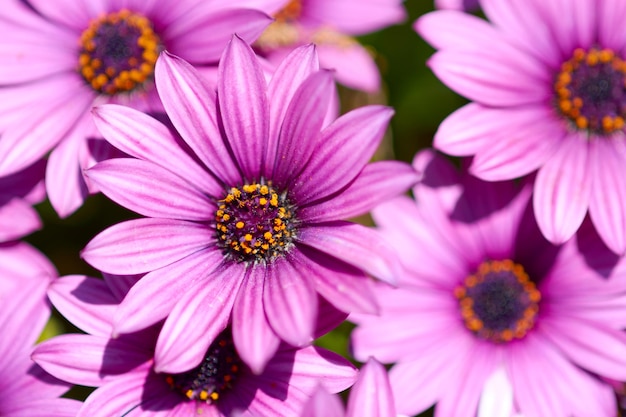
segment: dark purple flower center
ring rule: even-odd
[[[538,311],[541,296],[534,283],[529,279],[522,266],[509,260],[487,261],[480,264],[476,272],[465,279],[463,284],[455,289],[455,296],[459,301],[461,315],[467,328],[480,337],[495,342],[508,342],[514,339],[521,339],[533,328]]]
[[[219,335],[209,348],[203,361],[198,367],[184,373],[166,376],[166,383],[190,400],[198,400],[213,403],[219,400],[223,393],[231,389],[241,371],[243,365],[235,349],[230,330],[229,328]]]
[[[296,221],[294,217],[294,207],[289,201],[286,194],[277,192],[271,185],[263,183],[245,184],[238,188],[231,188],[227,195],[219,203],[215,218],[218,241],[226,256],[238,262],[267,262],[285,254],[293,245],[293,241],[296,234]]]
[[[81,34],[80,41],[79,65],[78,70],[87,83],[97,92],[109,95],[132,91],[142,86],[153,79],[154,69],[159,52],[162,48],[160,39],[153,30],[151,22],[144,16],[125,10],[121,10],[92,20],[88,28]]]
[[[592,48],[587,51],[578,47],[574,52],[572,58],[563,63],[554,83],[556,105],[561,114],[572,122],[575,128],[598,134],[609,134],[624,128],[626,115],[626,63],[611,50]]]

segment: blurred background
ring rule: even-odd
[[[434,51],[412,30],[413,22],[421,15],[433,10],[432,0],[406,0],[405,5],[409,16],[406,22],[363,37],[358,39],[372,52],[380,69],[383,80],[382,90],[375,94],[368,94],[343,87],[339,88],[342,112],[368,104],[385,104],[395,108],[395,113],[388,134],[377,154],[375,159],[394,159],[410,162],[417,151],[431,146],[433,136],[439,124],[446,116],[466,102],[465,100],[443,86],[426,66],[427,59]],[[84,206],[67,219],[59,219],[47,201],[37,207],[45,227],[25,239],[46,254],[56,266],[60,275],[80,274],[100,276],[98,272],[85,263],[80,257],[80,252],[94,236],[109,226],[124,220],[139,216],[118,206],[101,195],[90,196]],[[350,358],[348,341],[352,324],[346,323],[320,339],[317,343]],[[47,338],[59,333],[78,331],[55,314],[42,338]],[[72,390],[70,395],[81,398],[89,391]],[[364,217],[355,220],[369,225],[369,218]],[[433,416],[432,409],[419,417]]]

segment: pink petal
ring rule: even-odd
[[[405,192],[418,181],[421,175],[408,164],[398,161],[382,161],[368,164],[348,187],[338,195],[328,200],[299,209],[298,217],[309,222],[320,222],[352,218],[367,212],[382,201],[392,198]]]
[[[147,327],[167,317],[167,316],[188,290],[190,286],[202,280],[209,279],[214,270],[221,264],[224,255],[218,250],[212,248],[193,253],[180,261],[153,271],[147,274],[132,287],[115,312],[114,321],[115,333],[130,333]]]
[[[597,25],[598,31],[598,44],[603,45],[603,47],[615,50],[621,50],[626,44],[626,33],[621,30],[622,24],[626,15],[626,3],[619,0],[610,0],[601,2],[597,6],[597,17],[598,21]]]
[[[100,270],[115,274],[136,274],[150,271],[170,264],[206,247],[211,247],[215,239],[214,231],[202,224],[176,220],[147,218],[128,221],[114,225],[99,234],[88,243],[80,255],[90,264]]]
[[[14,123],[4,131],[0,140],[0,154],[4,156],[0,162],[0,175],[6,175],[24,168],[36,161],[43,156],[66,136],[93,102],[94,95],[84,87],[82,81],[68,76],[65,80],[65,90],[55,97],[39,102],[37,106],[29,110],[28,118],[20,123]]]
[[[575,364],[596,374],[616,380],[626,380],[626,336],[619,330],[610,328],[603,323],[594,322],[584,319],[563,317],[543,317],[541,323],[541,330],[544,337],[556,346]]]
[[[328,104],[331,98],[334,87],[334,82],[331,74],[326,71],[320,71],[311,75],[303,82],[295,93],[287,110],[280,130],[275,163],[271,177],[278,180],[287,182],[297,176],[310,158],[318,144],[318,140],[325,117]]]
[[[301,174],[294,180],[293,191],[297,194],[299,201],[310,202],[326,197],[338,191],[354,179],[370,159],[381,141],[393,114],[393,110],[383,106],[367,106],[352,111],[342,116],[324,130],[317,142],[324,145],[317,148]],[[313,187],[312,183],[325,185]]]
[[[84,30],[90,20],[109,11],[107,7],[107,2],[102,0],[90,1],[77,1],[61,0],[53,5],[45,0],[33,0],[31,3],[34,8],[42,14],[55,21],[78,31]]]
[[[199,7],[183,19],[173,22],[164,32],[165,43],[172,52],[181,56],[188,61],[195,63],[217,62],[233,33],[240,37],[248,43],[253,42],[272,21],[270,17],[258,10],[250,9],[230,9],[224,10],[212,5],[205,7]]]
[[[118,340],[112,340],[107,337],[101,337],[79,334],[62,334],[40,344],[35,348],[32,357],[34,361],[51,374],[63,380],[76,384],[90,386],[99,386],[108,380],[118,378],[119,374],[123,374],[140,364],[145,363],[150,359],[150,352],[139,349],[131,344]]]
[[[241,177],[237,165],[232,160],[229,149],[222,138],[216,117],[216,98],[215,91],[207,86],[196,70],[184,60],[164,51],[156,62],[155,73],[156,84],[161,99],[169,117],[181,136],[203,163],[220,179],[229,184],[237,184],[241,182]]]
[[[482,45],[492,44],[494,40],[498,42],[497,38],[499,34],[497,29],[484,20],[472,15],[455,11],[440,11],[425,14],[415,21],[413,26],[414,30],[436,49],[455,49],[459,50],[480,49]]]
[[[86,144],[85,134],[92,127],[93,123],[89,115],[85,114],[77,124],[49,155],[46,171],[46,187],[50,203],[61,218],[67,217],[82,205],[88,194],[80,163],[79,155]]]
[[[129,158],[116,158],[99,163],[85,173],[90,180],[108,197],[117,203],[144,216],[202,221],[213,219],[215,212],[212,203],[200,189],[173,173],[151,162]]]
[[[64,398],[37,398],[35,399],[29,398],[28,401],[17,403],[3,405],[3,411],[7,416],[16,417],[74,417],[82,406],[82,402],[76,400]]]
[[[319,57],[321,66],[326,69],[333,70],[335,78],[337,81],[351,88],[365,91],[371,93],[375,93],[380,90],[381,82],[381,78],[378,67],[371,53],[364,47],[357,43],[348,46],[338,43],[325,43],[319,40],[318,49]],[[347,43],[352,39],[348,39]]]
[[[167,318],[157,341],[155,355],[155,372],[181,373],[197,366],[201,361],[210,345],[220,332],[225,329],[229,321],[234,302],[244,278],[245,269],[238,265],[224,267],[208,279],[202,280],[191,286],[175,306]]]
[[[344,312],[376,313],[379,309],[374,296],[373,281],[358,268],[311,248],[302,246],[298,248],[302,255],[294,254],[294,261],[298,267],[314,280],[316,290],[335,307]]]
[[[350,264],[357,266],[364,271],[379,279],[393,284],[402,273],[394,251],[389,244],[378,235],[378,231],[356,224],[344,222],[330,222],[304,228],[299,231],[298,239],[301,243],[319,250]]]
[[[344,407],[340,397],[329,393],[320,386],[313,394],[310,399],[303,408],[300,417],[345,417]]]
[[[446,50],[440,51],[431,57],[428,64],[441,81],[456,92],[472,100],[488,106],[517,106],[536,103],[551,99],[550,90],[545,88],[545,76],[541,71],[541,67],[529,57],[511,47],[506,51],[501,51],[495,59],[490,53],[482,50],[469,52]],[[516,79],[515,83],[511,83],[511,79]]]
[[[35,231],[42,226],[41,221],[37,212],[30,204],[23,200],[18,198],[14,198],[0,206],[0,242],[6,242],[11,240],[18,239]]]
[[[106,337],[110,336],[112,330],[111,319],[119,301],[114,297],[103,280],[79,275],[70,275],[56,280],[51,283],[47,294],[56,309],[75,326],[92,335]]]
[[[93,108],[94,122],[107,141],[120,150],[134,157],[155,163],[166,169],[174,169],[189,182],[210,195],[220,195],[223,191],[223,187],[204,169],[197,164],[188,154],[183,151],[178,139],[167,127],[155,119],[143,113],[126,106],[116,105],[106,105]]]
[[[252,269],[248,272],[234,304],[232,324],[233,340],[240,358],[250,367],[255,374],[261,374],[270,359],[278,348],[280,340],[270,326],[265,315],[263,304],[263,292],[266,275],[265,267],[261,266]]]
[[[268,119],[269,109],[266,94],[266,86],[264,77],[255,55],[250,46],[245,43],[242,39],[235,35],[224,51],[219,68],[218,95],[219,108],[225,131],[227,137],[246,179],[250,180],[261,176],[262,158],[265,154],[267,137],[269,133],[269,123]]]
[[[266,278],[264,282],[263,305],[267,320],[274,331],[281,339],[295,346],[303,346],[313,341],[314,326],[317,313],[317,297],[315,289],[308,275],[287,260],[277,260],[269,266]]]
[[[269,126],[270,132],[266,150],[265,161],[265,169],[267,173],[274,167],[277,150],[279,133],[288,107],[292,100],[295,93],[302,83],[313,73],[319,70],[319,64],[316,51],[314,45],[309,45],[294,49],[280,64],[276,69],[268,85],[267,92],[267,96],[270,103],[269,114]]]
[[[592,145],[595,151],[592,155],[591,166],[594,184],[591,194],[589,209],[589,214],[598,233],[609,248],[620,255],[626,251],[626,179],[621,173],[626,163],[626,158],[616,150],[609,140],[598,138]]]
[[[307,2],[303,8],[303,18],[312,20],[313,22],[324,23],[334,27],[343,32],[358,35],[374,31],[393,24],[399,23],[406,19],[406,13],[400,0],[372,0],[365,2],[350,0],[335,0],[331,1],[327,1]]]
[[[395,417],[396,415],[394,399],[389,382],[387,372],[383,365],[379,363],[376,359],[370,358],[365,365],[361,368],[358,379],[352,388],[347,407],[346,417]]]
[[[533,207],[537,222],[544,236],[553,243],[563,243],[573,235],[582,223],[588,208],[591,193],[592,177],[589,173],[590,166],[589,145],[587,139],[580,135],[573,135],[563,140],[558,150],[546,164],[539,170],[534,187]]]

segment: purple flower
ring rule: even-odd
[[[423,182],[413,189],[417,203],[406,197],[385,203],[373,210],[374,219],[402,257],[405,272],[395,289],[379,284],[376,294],[381,307],[381,316],[351,315],[358,324],[352,335],[355,357],[360,360],[373,356],[385,363],[396,362],[388,375],[399,413],[413,415],[437,403],[434,415],[449,417],[474,415],[486,381],[498,369],[503,367],[512,386],[515,408],[526,417],[606,416],[615,414],[615,398],[611,387],[599,377],[626,381],[626,336],[621,329],[626,325],[625,263],[605,247],[587,222],[576,237],[560,247],[549,244],[536,227],[529,204],[530,186],[518,190],[513,182],[487,183],[466,174],[460,174],[442,157],[425,150],[416,156],[414,163],[424,174]]]
[[[158,111],[162,109],[154,88],[154,66],[159,52],[166,48],[200,67],[207,73],[212,73],[222,51],[234,31],[250,42],[254,40],[270,21],[268,16],[257,10],[233,9],[225,2],[194,0],[147,1],[143,0],[65,0],[61,2],[5,0],[0,21],[0,31],[3,35],[0,41],[0,133],[0,176],[8,175],[24,168],[51,151],[46,174],[46,186],[51,203],[60,216],[67,216],[79,207],[89,190],[96,190],[82,178],[82,170],[99,160],[112,156],[111,150],[104,146],[95,128],[89,111],[94,104],[121,103],[147,111]]]
[[[361,369],[357,380],[352,387],[346,411],[345,412],[340,398],[328,392],[320,385],[302,411],[300,417],[396,417],[394,401],[389,384],[387,372],[383,366],[371,357]]]
[[[56,272],[48,260],[36,250],[24,243],[1,243],[0,248],[0,336],[0,411],[0,415],[10,417],[74,417],[81,403],[73,400],[58,398],[69,388],[69,384],[64,383],[49,375],[31,360],[30,355],[33,347],[50,316],[50,305],[46,296],[48,285],[56,276]]]
[[[625,124],[626,112],[626,31],[623,22],[626,17],[626,4],[618,0],[580,0],[563,5],[560,1],[484,0],[481,5],[492,24],[474,16],[452,11],[440,11],[425,15],[416,22],[415,29],[439,50],[428,62],[434,73],[450,88],[474,101],[452,114],[441,125],[434,139],[435,147],[451,155],[475,155],[469,172],[483,179],[493,181],[517,178],[538,170],[534,187],[533,206],[540,230],[552,243],[562,243],[574,235],[588,212],[603,241],[614,251],[619,254],[626,252],[626,177],[623,173],[626,162]]]
[[[370,228],[340,220],[362,214],[379,201],[406,191],[419,177],[409,165],[391,160],[367,164],[382,138],[393,111],[383,106],[369,106],[350,112],[323,129],[322,123],[334,90],[332,73],[319,70],[313,46],[299,48],[285,60],[267,86],[253,50],[237,36],[233,38],[220,62],[217,94],[203,83],[197,72],[181,59],[164,52],[156,65],[156,85],[169,116],[184,141],[179,142],[165,126],[138,111],[114,105],[95,108],[96,123],[107,141],[137,159],[122,158],[102,162],[87,172],[89,177],[110,199],[149,218],[133,220],[108,228],[89,243],[82,254],[91,265],[110,274],[148,274],[133,287],[115,314],[114,333],[136,332],[168,316],[156,347],[157,372],[178,372],[197,365],[213,340],[226,326],[232,315],[233,339],[242,359],[258,373],[283,340],[298,347],[311,342],[318,311],[318,294],[343,311],[376,312],[369,274],[387,281],[396,275],[393,251]]]
[[[354,382],[356,370],[348,361],[331,352],[313,347],[298,349],[282,344],[268,363],[262,374],[254,374],[239,358],[228,329],[222,332],[204,353],[201,364],[178,373],[156,372],[154,366],[154,346],[160,325],[114,339],[109,338],[112,328],[111,318],[120,299],[108,289],[105,281],[81,276],[69,276],[60,279],[51,285],[49,295],[55,306],[67,318],[89,334],[69,334],[58,336],[39,345],[33,353],[34,360],[55,376],[73,383],[98,387],[86,400],[78,415],[91,417],[175,415],[186,416],[258,416],[263,415],[296,416],[319,382],[332,393],[344,390]]]
[[[261,9],[274,16],[275,20],[255,42],[256,49],[271,62],[279,63],[293,48],[313,42],[317,45],[321,65],[325,68],[333,68],[336,72],[336,80],[350,87],[374,93],[380,89],[380,74],[372,56],[354,37],[376,31],[390,25],[399,23],[407,19],[402,0],[242,0],[238,3]]]

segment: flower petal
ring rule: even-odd
[[[275,181],[287,182],[298,175],[310,158],[318,144],[320,133],[334,89],[334,81],[330,72],[326,71],[319,71],[309,76],[300,86],[295,93],[287,109],[280,130],[274,168],[271,176]]]
[[[357,267],[379,279],[393,284],[402,273],[395,252],[387,242],[380,236],[376,230],[357,224],[345,222],[330,222],[304,228],[299,231],[298,239],[301,243],[319,250]]]
[[[92,111],[96,125],[107,141],[120,150],[134,157],[155,163],[171,171],[176,170],[177,174],[209,195],[220,195],[223,191],[223,187],[188,155],[182,149],[178,138],[164,125],[155,119],[130,107],[112,104],[95,107]]]
[[[596,374],[616,380],[626,380],[626,336],[619,330],[610,328],[604,324],[583,319],[563,317],[542,317],[541,326],[541,331],[544,337],[556,346],[575,364]]]
[[[626,253],[626,178],[621,173],[626,162],[626,156],[618,152],[610,142],[601,138],[594,142],[595,151],[592,157],[591,165],[594,184],[591,194],[589,213],[592,221],[598,233],[609,248],[620,255]]]
[[[572,136],[563,140],[558,150],[546,164],[539,170],[534,187],[533,207],[537,222],[542,233],[548,240],[555,244],[562,243],[572,237],[583,221],[589,204],[592,184],[592,177],[589,173],[590,163],[588,140],[581,136]]]
[[[541,73],[539,64],[530,57],[511,47],[505,51],[501,51],[495,59],[488,51],[467,51],[445,50],[439,51],[429,59],[428,65],[442,82],[456,92],[474,101],[489,106],[515,106],[536,103],[551,99],[550,90],[545,88],[545,74]],[[515,83],[510,83],[513,78]]]
[[[340,397],[329,393],[320,386],[313,394],[309,401],[304,406],[300,417],[345,417],[344,407]]]
[[[381,83],[381,79],[380,72],[371,52],[363,46],[357,42],[352,42],[351,38],[345,38],[339,34],[335,35],[338,39],[324,42],[324,32],[322,31],[319,37],[322,40],[317,40],[315,36],[313,40],[318,42],[318,50],[321,68],[333,69],[335,79],[340,83],[354,89],[362,90],[369,93],[375,93],[380,91]],[[328,37],[332,39],[333,35]]]
[[[293,191],[298,197],[299,201],[307,203],[326,197],[338,191],[352,181],[364,167],[371,158],[383,137],[393,113],[392,108],[371,105],[354,110],[342,116],[324,130],[319,138],[317,143],[321,144],[312,155],[303,172],[294,180]]]
[[[64,398],[38,398],[20,402],[15,402],[11,404],[3,404],[3,411],[7,416],[16,417],[75,417],[82,405],[82,402],[76,400]]]
[[[309,205],[298,210],[299,219],[309,222],[320,222],[352,218],[367,212],[382,201],[387,200],[405,192],[419,180],[421,176],[411,165],[398,161],[382,161],[368,164],[350,185],[339,194],[318,204]]]
[[[118,304],[118,300],[113,295],[103,280],[80,275],[71,275],[53,281],[49,287],[47,294],[56,309],[75,326],[92,335],[106,337],[110,336],[112,329],[111,318]]]
[[[86,172],[87,176],[105,195],[117,203],[144,216],[153,217],[202,221],[212,219],[214,215],[212,204],[202,191],[177,175],[151,162],[129,158],[117,158],[98,163]]]
[[[367,362],[361,369],[359,373],[359,377],[353,386],[351,392],[348,402],[346,413],[346,417],[395,417],[396,415],[394,399],[389,382],[386,369],[375,358],[370,358]]]
[[[288,260],[278,260],[268,266],[267,276],[264,281],[263,306],[267,320],[274,331],[281,339],[295,346],[303,346],[313,341],[314,326],[317,313],[317,295],[313,285],[305,274]]]
[[[116,224],[105,230],[92,239],[81,253],[82,257],[89,263],[97,269],[114,274],[137,274],[150,271],[168,265],[204,248],[211,247],[215,239],[214,232],[204,224],[176,220],[147,218],[132,220]]]
[[[194,11],[178,21],[174,22],[166,28],[163,34],[164,42],[173,53],[177,54],[194,63],[218,62],[223,51],[234,32],[248,43],[253,42],[273,20],[262,11],[251,9],[231,8],[223,10],[213,5],[207,7],[197,7]]]
[[[8,202],[0,205],[0,242],[4,242],[20,238],[33,232],[41,227],[42,223],[36,210],[27,202],[19,198],[13,198]]]
[[[94,95],[85,89],[82,80],[66,77],[65,82],[65,89],[53,98],[48,98],[43,101],[39,100],[37,106],[29,108],[27,119],[14,123],[4,131],[0,140],[0,155],[4,156],[0,160],[0,175],[6,175],[20,170],[28,166],[43,156],[66,136],[93,102]]]
[[[269,325],[264,311],[263,298],[264,282],[266,278],[266,269],[262,266],[250,269],[241,287],[233,308],[232,329],[235,346],[240,357],[252,370],[256,374],[261,374],[270,359],[278,348],[280,340]]]
[[[114,334],[125,333],[130,333],[147,327],[165,318],[193,284],[209,277],[212,273],[221,263],[223,256],[219,250],[212,248],[196,252],[175,263],[162,267],[147,274],[132,287],[115,312],[114,321]]]
[[[209,169],[218,178],[227,184],[237,184],[241,182],[241,177],[237,164],[233,162],[230,150],[222,138],[216,117],[216,96],[215,91],[209,88],[196,70],[188,63],[182,59],[163,51],[157,61],[155,69],[155,79],[160,98],[167,113],[177,131],[198,157]]]
[[[235,34],[226,48],[220,62],[217,85],[219,108],[225,132],[227,137],[246,179],[250,180],[258,178],[262,175],[261,169],[266,148],[266,144],[269,132],[269,107],[266,95],[266,88],[265,79],[256,56],[249,45]]]
[[[297,267],[303,271],[314,280],[316,290],[331,304],[336,308],[347,313],[355,312],[364,313],[378,313],[378,307],[374,295],[373,281],[358,268],[326,254],[305,246],[298,246],[302,256],[294,255],[293,262],[297,263]]]
[[[296,48],[282,61],[276,69],[268,85],[267,92],[267,96],[270,103],[269,114],[269,137],[266,149],[265,162],[265,172],[268,172],[274,167],[277,150],[279,134],[287,109],[291,102],[295,93],[302,83],[313,73],[319,70],[319,62],[314,44]]]
[[[210,345],[220,332],[225,329],[229,321],[235,300],[243,280],[245,271],[239,264],[222,268],[207,279],[202,280],[191,286],[175,306],[166,320],[157,340],[155,355],[155,372],[179,373],[192,369],[200,363]]]
[[[120,340],[81,334],[62,334],[37,345],[32,356],[33,360],[48,372],[58,378],[76,384],[90,386],[100,386],[105,381],[118,378],[120,374],[124,374],[141,364],[146,363],[150,358],[150,352],[137,348],[133,345]]]

